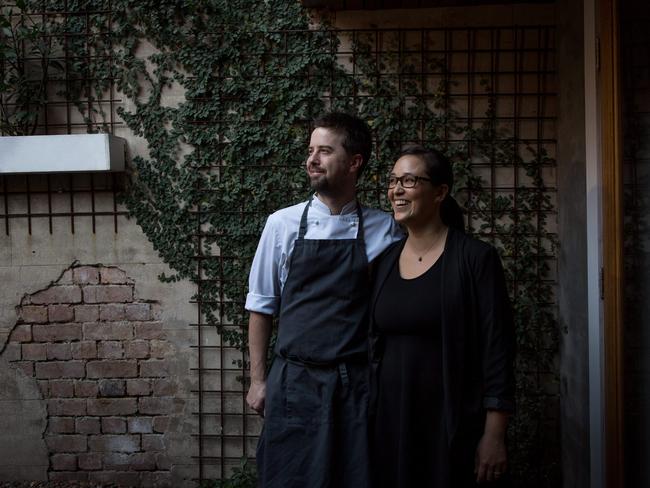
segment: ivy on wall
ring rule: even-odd
[[[445,75],[430,91],[415,79],[404,83],[398,76],[417,69],[397,58],[378,61],[372,50],[372,33],[342,40],[325,24],[313,21],[300,3],[292,0],[216,0],[206,1],[67,0],[67,14],[48,26],[56,35],[66,34],[66,80],[66,96],[75,102],[91,129],[105,127],[108,115],[99,102],[113,83],[129,102],[118,112],[133,134],[147,141],[148,153],[133,156],[129,186],[123,197],[130,212],[174,274],[160,277],[168,282],[186,278],[196,283],[205,323],[214,324],[231,345],[246,347],[244,300],[248,270],[265,218],[272,211],[304,199],[309,192],[303,167],[309,133],[309,120],[325,109],[351,110],[370,122],[375,138],[375,155],[360,184],[361,198],[368,204],[387,208],[382,180],[402,143],[425,140],[447,153],[455,163],[457,197],[471,216],[472,233],[492,239],[502,253],[514,300],[519,348],[517,362],[518,412],[513,425],[512,465],[522,486],[556,486],[558,477],[557,458],[540,463],[538,455],[544,415],[544,388],[537,378],[540,372],[552,371],[557,349],[557,330],[553,310],[548,258],[554,255],[555,238],[548,231],[548,217],[554,211],[541,170],[553,162],[541,148],[531,148],[529,154],[521,154],[518,141],[497,129],[494,99],[481,126],[466,126],[450,101],[450,80]],[[483,160],[524,171],[528,178],[511,197],[497,196],[473,169],[473,161]],[[355,77],[342,66],[336,52],[340,42],[351,44]],[[35,1],[31,8],[62,12],[61,1]],[[426,70],[446,74],[443,62],[432,58]]]

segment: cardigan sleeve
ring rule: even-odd
[[[515,407],[514,403],[515,383],[513,367],[515,351],[515,343],[514,322],[503,269],[500,258],[495,248],[491,246],[487,246],[475,256],[473,277],[476,300],[476,319],[479,326],[479,335],[483,381],[483,408],[513,412]]]

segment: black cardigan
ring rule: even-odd
[[[514,325],[502,265],[496,249],[488,244],[470,237],[450,227],[442,258],[442,282],[440,287],[442,308],[442,327],[444,403],[449,444],[460,431],[482,429],[486,410],[514,411],[514,395],[515,385],[513,368],[515,345]],[[404,246],[405,239],[392,245],[376,260],[370,306],[371,360],[375,374],[382,355],[382,338],[377,333],[373,318],[377,297]]]

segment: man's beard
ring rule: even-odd
[[[330,187],[329,182],[325,176],[326,175],[319,175],[318,177],[312,178],[310,176],[310,185],[312,189],[316,192],[321,193],[327,193]]]

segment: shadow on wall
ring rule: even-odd
[[[178,385],[170,379],[168,359],[173,355],[173,346],[165,339],[162,324],[157,318],[155,302],[138,300],[134,282],[117,267],[73,265],[47,288],[25,296],[17,308],[19,319],[0,354],[0,361],[14,368],[2,368],[0,394],[0,479],[74,480],[137,486],[144,485],[171,486],[171,464],[165,452],[165,436],[174,408],[174,397]]]

